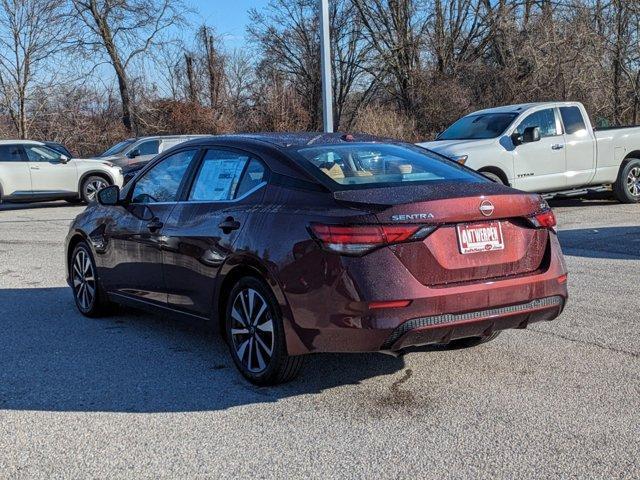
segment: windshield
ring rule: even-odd
[[[321,178],[330,180],[340,185],[355,188],[362,186],[387,186],[409,182],[434,182],[441,181],[482,182],[486,180],[468,169],[419,147],[385,144],[363,143],[365,144],[329,145],[302,148],[297,151],[313,166],[315,171],[322,174]]]
[[[492,114],[487,114],[469,115],[458,120],[437,137],[437,140],[455,140],[478,139],[486,139],[495,138],[502,134],[517,116],[517,113],[494,113]]]
[[[121,154],[126,148],[136,141],[133,139],[128,139],[117,144],[113,146],[98,156],[103,157]]]

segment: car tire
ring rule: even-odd
[[[501,177],[498,175],[492,172],[488,171],[481,171],[480,174],[492,181],[498,184],[504,185],[505,184]]]
[[[302,365],[303,357],[288,355],[282,319],[277,301],[269,288],[261,281],[253,277],[244,277],[239,280],[231,291],[227,300],[225,327],[226,338],[233,361],[244,377],[256,385],[274,385],[292,380],[298,373]]]
[[[452,349],[461,349],[472,348],[482,344],[487,343],[495,339],[500,333],[500,331],[496,331],[491,334],[486,336],[476,337],[471,337],[454,340],[450,342],[447,346],[447,348]]]
[[[103,177],[95,175],[90,175],[84,179],[81,186],[80,193],[82,200],[86,203],[91,203],[95,201],[98,191],[105,187],[109,186],[109,182]]]
[[[640,202],[640,159],[632,158],[622,165],[619,172],[618,177],[613,187],[614,194],[618,201],[622,203],[636,203]]]
[[[89,246],[84,242],[80,242],[75,247],[69,261],[69,272],[75,302],[78,309],[83,316],[94,318],[106,315],[112,311],[113,304],[109,302],[97,276],[97,271],[94,259]]]

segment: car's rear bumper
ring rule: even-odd
[[[505,306],[486,310],[452,314],[447,314],[416,318],[407,321],[398,326],[385,341],[380,349],[395,351],[409,347],[436,343],[445,344],[453,340],[462,338],[488,336],[496,331],[515,328],[526,328],[530,323],[553,320],[562,312],[566,299],[560,295],[534,300],[528,303]]]
[[[561,313],[568,298],[565,266],[557,240],[554,235],[550,264],[546,271],[528,275],[508,277],[477,282],[452,284],[438,287],[429,287],[418,283],[394,257],[386,262],[385,252],[343,263],[341,268],[332,266],[333,277],[314,288],[296,295],[286,291],[291,321],[286,327],[287,347],[291,355],[315,352],[342,352],[395,351],[412,346],[447,342],[459,338],[489,335],[493,331],[514,328],[524,328],[534,322],[553,320]],[[410,304],[397,308],[370,308],[370,302],[387,302],[396,300],[408,300]]]

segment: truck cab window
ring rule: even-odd
[[[554,111],[553,109],[545,109],[532,113],[523,120],[516,129],[519,134],[523,134],[525,129],[529,127],[534,127],[536,126],[540,128],[540,134],[542,138],[554,136],[558,135]]]
[[[575,106],[569,107],[560,107],[560,111],[565,130],[567,134],[574,134],[583,130],[586,130],[586,128],[582,114],[579,108]]]

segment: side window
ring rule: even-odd
[[[152,141],[147,141],[140,144],[140,145],[134,149],[139,151],[139,155],[154,155],[158,154],[159,150],[159,144],[160,144],[159,140],[150,140]]]
[[[231,151],[211,149],[206,152],[192,188],[189,198],[190,201],[225,201],[234,199],[241,175],[249,159],[247,155]]]
[[[26,160],[23,153],[22,148],[18,145],[0,145],[0,162],[18,162]]]
[[[36,145],[25,145],[24,147],[29,161],[34,162],[56,162],[60,161],[61,155],[60,153],[54,150],[47,147]]]
[[[560,107],[560,111],[565,130],[567,134],[574,134],[578,132],[586,129],[582,113],[578,107],[573,106],[571,107]]]
[[[545,109],[533,113],[526,117],[515,130],[520,134],[523,134],[525,128],[538,126],[540,129],[541,138],[554,136],[558,134],[557,130],[555,117],[553,109]]]
[[[241,197],[263,183],[265,179],[265,168],[261,162],[252,158],[239,184],[236,193],[235,198]]]
[[[197,150],[189,150],[176,153],[164,159],[147,172],[137,181],[132,194],[132,203],[176,202],[178,198],[178,193],[185,174],[191,162],[197,153]]]

